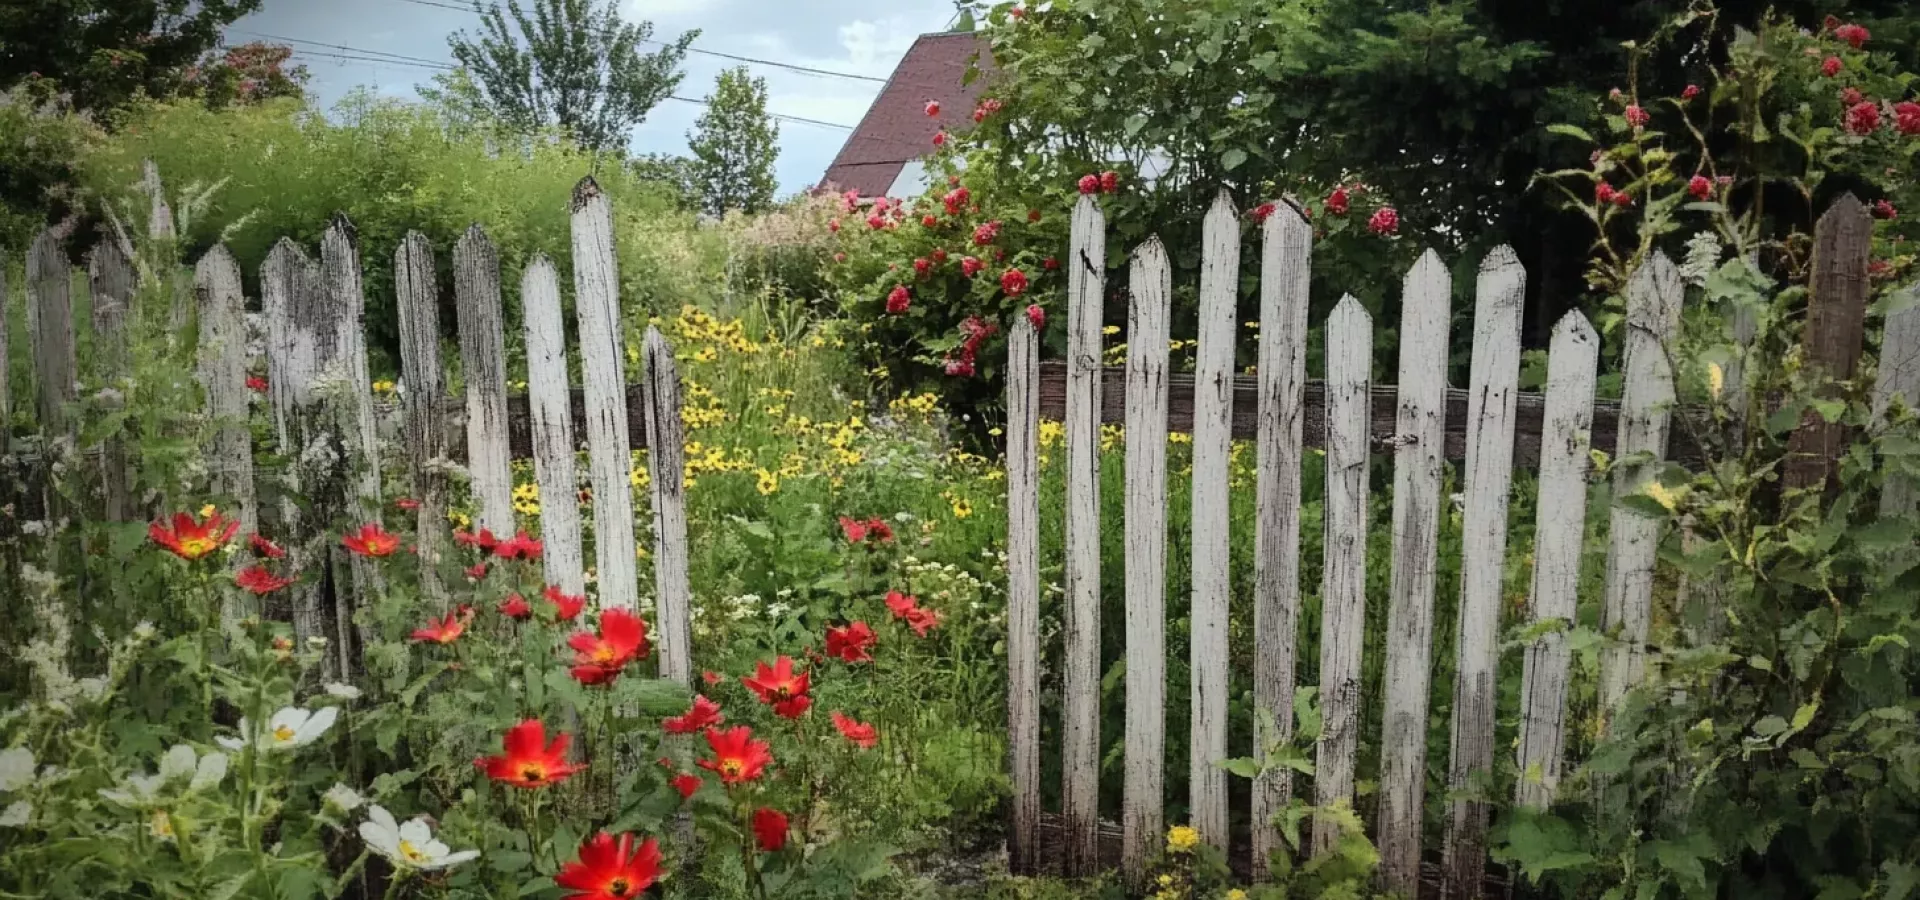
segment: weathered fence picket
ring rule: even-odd
[[[130,374],[130,358],[125,329],[134,291],[134,275],[131,264],[116,241],[103,241],[87,255],[93,334],[93,368],[98,381],[113,393],[100,397],[102,407],[119,407],[124,401],[125,380]],[[126,445],[119,432],[105,438],[97,449],[103,514],[107,521],[118,522],[128,521],[132,515]],[[0,369],[5,367],[5,350],[0,348]],[[0,424],[4,424],[5,414],[0,411]],[[0,298],[4,298],[4,286],[0,284]]]
[[[1016,874],[1032,874],[1038,867],[1040,810],[1040,720],[1039,571],[1038,556],[1039,512],[1037,434],[1039,415],[1038,390],[1038,335],[1031,321],[1022,315],[1010,328],[1007,379],[1006,461],[1009,517],[1007,544],[1008,597],[1007,624],[1009,751],[1013,795],[1009,847],[1009,869]]]
[[[1165,706],[1165,589],[1167,477],[1166,454],[1166,386],[1169,362],[1169,320],[1172,298],[1171,271],[1163,243],[1152,237],[1135,251],[1131,265],[1126,398],[1127,402],[1125,523],[1126,656],[1125,777],[1122,819],[1122,865],[1131,886],[1140,887],[1161,844],[1164,826]]]
[[[1426,774],[1427,716],[1430,684],[1433,605],[1436,588],[1439,520],[1442,498],[1451,277],[1437,253],[1428,250],[1404,279],[1398,383],[1399,425],[1395,440],[1392,567],[1388,613],[1377,839],[1384,887],[1412,896],[1418,884]]]
[[[572,596],[585,595],[583,537],[578,505],[566,501],[576,495],[575,449],[562,306],[557,269],[544,254],[536,255],[523,273],[521,294],[528,370],[528,393],[532,456],[540,495],[550,501],[542,506],[543,565],[547,583]]]
[[[4,442],[11,430],[11,399],[9,378],[10,368],[9,344],[10,340],[10,325],[4,313],[6,304],[10,302],[7,280],[7,266],[0,263],[0,442]]]
[[[1229,846],[1226,772],[1217,765],[1227,753],[1229,580],[1230,574],[1230,497],[1231,412],[1235,334],[1235,308],[1239,285],[1240,225],[1230,197],[1223,190],[1204,218],[1197,357],[1191,493],[1192,545],[1190,627],[1190,664],[1192,691],[1189,768],[1191,822],[1204,841],[1224,851]]]
[[[456,243],[453,256],[457,328],[465,394],[466,462],[471,490],[479,504],[478,526],[498,534],[511,533],[515,528],[509,446],[505,347],[499,254],[481,226],[474,223]]]
[[[1832,398],[1843,395],[1842,383],[1852,378],[1863,350],[1873,226],[1872,213],[1849,192],[1834,202],[1816,223],[1814,256],[1802,345],[1808,376],[1822,380],[1821,391]],[[1844,451],[1848,429],[1843,423],[1826,421],[1816,407],[1810,406],[1803,412],[1800,425],[1789,439],[1781,486],[1790,491],[1824,486]]]
[[[242,529],[250,533],[259,530],[248,414],[249,392],[246,386],[247,331],[239,265],[224,245],[216,245],[196,264],[194,280],[195,306],[199,322],[198,377],[206,396],[206,411],[215,431],[207,460],[213,493],[230,498]]]
[[[1493,776],[1499,625],[1507,544],[1507,521],[1520,365],[1520,338],[1526,274],[1510,247],[1500,246],[1485,257],[1479,271],[1470,372],[1469,435],[1464,476],[1463,545],[1450,761],[1450,789],[1458,794],[1470,791],[1475,783]],[[1480,800],[1453,800],[1445,847],[1445,877],[1450,896],[1476,898],[1481,894],[1485,863],[1485,836],[1489,806]]]
[[[1099,411],[1101,403],[1102,315],[1105,275],[1105,219],[1093,197],[1082,195],[1074,209],[1071,222],[1068,334],[1069,371],[1065,422],[1067,503],[1065,512],[1066,570],[1062,812],[1065,820],[1065,872],[1074,875],[1090,875],[1098,869],[1098,773],[1100,762],[1099,680],[1101,675],[1100,602],[1101,532],[1099,490]]]
[[[441,565],[447,557],[449,542],[445,527],[448,496],[446,469],[448,423],[443,369],[440,362],[439,297],[433,248],[425,235],[413,230],[404,237],[394,259],[402,380],[407,388],[403,396],[405,445],[413,500],[418,504],[415,512],[421,595],[431,609],[446,612],[447,592],[441,578]]]
[[[576,186],[573,198],[573,252],[580,353],[587,411],[587,433],[594,516],[594,538],[598,595],[603,608],[635,609],[639,595],[630,480],[631,459],[626,401],[625,334],[621,317],[611,201],[590,176]]]
[[[50,229],[41,233],[32,244],[26,263],[26,278],[28,291],[29,335],[36,387],[36,413],[39,426],[47,437],[64,436],[68,431],[68,404],[75,399],[78,370],[70,289],[71,271],[55,232]]]
[[[1885,422],[1896,399],[1910,409],[1920,408],[1920,282],[1902,289],[1892,305],[1898,310],[1887,317],[1872,396],[1875,421]],[[1879,514],[1882,518],[1913,515],[1916,509],[1916,486],[1904,478],[1890,478],[1882,486]]]
[[[1321,653],[1319,663],[1322,728],[1316,749],[1315,804],[1322,807],[1352,806],[1358,743],[1362,656],[1365,634],[1369,458],[1370,452],[1367,419],[1371,389],[1372,319],[1358,300],[1349,295],[1338,303],[1328,320],[1326,343],[1326,431]],[[1311,837],[1314,854],[1329,850],[1340,836],[1337,822],[1317,816]]]
[[[661,636],[661,676],[692,685],[691,634],[691,603],[688,568],[684,468],[685,439],[678,371],[673,351],[657,327],[649,326],[645,338],[643,355],[646,402],[645,425],[652,471],[651,488],[657,623]]]

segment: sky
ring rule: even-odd
[[[655,39],[669,40],[697,28],[694,48],[885,80],[918,34],[943,30],[954,20],[953,0],[617,0],[626,19],[653,21]],[[416,86],[429,83],[435,70],[417,65],[342,58],[389,54],[451,63],[447,37],[460,30],[477,35],[481,22],[463,0],[267,0],[260,11],[234,22],[227,32],[230,45],[258,40],[288,43],[313,75],[308,90],[323,107],[330,107],[354,87],[369,86],[385,97],[417,98]],[[881,82],[815,75],[748,63],[751,73],[766,78],[770,112],[852,126],[857,124],[882,86]],[[803,190],[819,181],[849,131],[783,120],[776,174],[781,194]],[[634,152],[686,153],[687,138],[703,108],[693,103],[667,101],[652,111],[631,135]],[[677,95],[695,99],[708,97],[719,72],[740,62],[690,52]]]

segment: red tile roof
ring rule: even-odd
[[[907,162],[933,152],[933,137],[943,127],[952,132],[970,126],[974,106],[985,85],[985,76],[965,84],[965,74],[977,53],[983,73],[990,68],[987,39],[972,31],[921,35],[902,58],[886,84],[826,172],[822,187],[858,191],[863,196],[885,195]],[[938,117],[926,116],[925,107],[930,99],[942,104]]]

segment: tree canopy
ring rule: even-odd
[[[743,65],[720,72],[706,112],[699,118],[695,132],[689,134],[689,145],[693,158],[694,180],[704,210],[719,216],[731,210],[756,212],[771,204],[775,190],[774,163],[778,153],[778,127],[767,113],[767,91],[764,79],[751,76]]]
[[[222,27],[260,8],[263,0],[0,0],[0,91],[31,79],[51,81],[80,110],[99,111],[117,108],[138,95],[165,96],[179,88],[185,72],[220,42]]]

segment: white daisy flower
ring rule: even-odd
[[[188,782],[187,791],[194,792],[219,784],[228,770],[228,756],[215,751],[202,755],[187,745],[178,743],[162,757],[157,774],[137,773],[129,776],[121,787],[101,790],[100,795],[109,800],[130,807],[151,805],[160,797],[170,783],[183,780]]]
[[[248,720],[242,718],[239,724],[240,737],[217,737],[216,741],[225,748],[237,751],[245,748],[248,735],[252,735],[256,747],[263,750],[293,749],[310,743],[322,736],[333,724],[338,714],[338,707],[325,707],[317,711],[294,707],[286,707],[275,713],[258,735],[253,735]]]
[[[364,804],[365,800],[357,791],[341,783],[336,783],[324,793],[323,799],[326,804],[343,812],[350,812]]]
[[[448,846],[434,838],[425,817],[416,817],[403,824],[397,823],[392,814],[378,804],[369,807],[369,820],[359,825],[359,833],[372,851],[381,855],[400,868],[422,870],[444,869],[479,857],[479,852],[474,850],[451,852]]]

